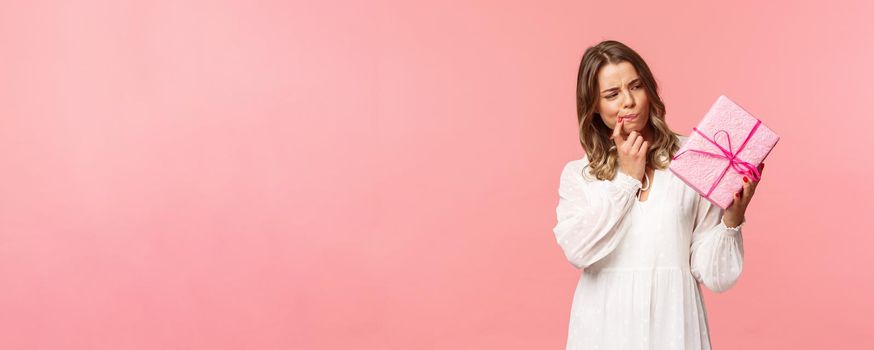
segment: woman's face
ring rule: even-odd
[[[601,68],[597,74],[598,88],[598,101],[596,109],[605,125],[614,129],[620,117],[635,115],[637,116],[632,118],[626,118],[623,123],[622,134],[628,134],[634,130],[641,132],[647,124],[649,116],[649,103],[645,88],[633,65],[626,61],[615,64],[609,63]]]

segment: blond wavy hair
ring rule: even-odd
[[[665,106],[658,93],[658,86],[648,66],[637,52],[617,41],[607,40],[586,49],[580,63],[576,89],[576,99],[579,134],[581,145],[587,155],[589,161],[583,172],[588,167],[591,175],[600,180],[608,180],[614,178],[618,169],[618,153],[611,138],[612,130],[601,119],[596,110],[599,97],[597,75],[600,68],[607,64],[617,64],[624,61],[634,66],[644,86],[650,104],[649,117],[646,127],[652,131],[653,138],[646,156],[648,165],[658,169],[666,169],[680,146],[679,134],[671,130],[665,121]]]

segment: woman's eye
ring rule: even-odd
[[[637,85],[633,87],[634,89],[642,87],[641,85]]]
[[[606,97],[606,98],[611,99],[617,96],[615,95],[617,94],[612,94],[607,96]]]

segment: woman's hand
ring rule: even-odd
[[[619,166],[621,171],[627,175],[639,180],[643,178],[646,162],[646,157],[649,145],[637,131],[633,131],[629,134],[627,139],[620,134],[623,127],[623,122],[621,117],[619,122],[615,125],[613,131],[611,138],[614,142],[616,146],[619,159]]]
[[[742,223],[746,209],[751,199],[755,192],[756,188],[761,180],[761,178],[757,181],[752,181],[752,180],[744,182],[742,189],[735,194],[735,198],[731,205],[727,208],[723,218],[726,226],[731,227],[736,227]],[[764,162],[758,166],[759,173],[761,174],[764,167]]]

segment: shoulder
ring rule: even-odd
[[[565,163],[562,173],[576,172],[579,173],[589,162],[586,154],[583,154],[581,158],[571,160]]]
[[[561,173],[561,178],[563,183],[568,184],[566,183],[579,184],[585,182],[586,179],[583,175],[585,169],[589,163],[587,156],[584,153],[580,158],[571,160],[565,163]]]

